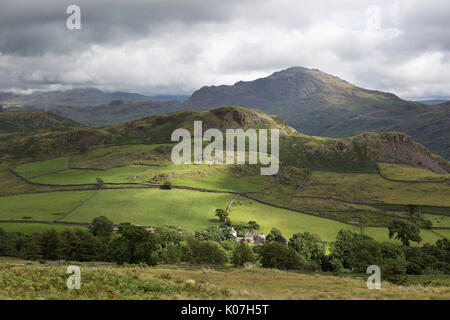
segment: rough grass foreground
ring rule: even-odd
[[[382,281],[382,290],[368,290],[364,280],[347,277],[318,274],[309,274],[257,268],[222,270],[204,269],[206,268],[181,269],[165,267],[149,268],[134,266],[123,267],[111,266],[81,267],[81,290],[67,290],[66,285],[66,266],[54,267],[46,267],[34,265],[26,266],[17,266],[0,264],[0,299],[450,299],[450,286],[398,286]]]

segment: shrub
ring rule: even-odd
[[[232,262],[235,267],[240,267],[244,266],[245,263],[249,262],[251,263],[255,261],[255,257],[252,250],[250,246],[242,242],[240,242],[233,251],[232,258]]]
[[[187,241],[187,250],[186,254],[188,262],[199,264],[210,264],[221,265],[225,264],[229,260],[225,251],[217,242],[211,241],[201,241],[197,239],[193,238]]]
[[[315,239],[312,234],[306,232],[304,233],[298,233],[293,235],[289,240],[288,246],[295,250],[299,255],[303,257],[306,261],[320,263],[325,253],[325,247]]]
[[[423,274],[423,269],[417,263],[410,261],[408,261],[406,265],[406,273],[410,275],[419,275]]]
[[[169,243],[164,249],[162,255],[162,259],[164,263],[171,264],[175,264],[180,262],[181,260],[181,248],[173,243]]]
[[[435,263],[431,266],[432,268],[433,269],[438,270],[446,274],[450,274],[450,263],[445,262],[441,261]]]
[[[395,284],[401,284],[405,283],[407,279],[406,272],[406,261],[403,259],[397,258],[399,259],[386,259],[382,267],[382,279],[389,281]]]
[[[158,227],[155,232],[159,239],[159,242],[164,249],[168,244],[173,244],[177,245],[180,244],[183,239],[183,237],[178,230],[174,227]]]
[[[330,261],[331,272],[332,271],[338,273],[342,271],[343,270],[343,266],[341,261],[340,260],[336,258],[332,258]]]
[[[350,257],[352,253],[355,253],[365,246],[365,244],[375,240],[365,235],[361,235],[348,230],[339,230],[336,240],[332,248],[332,253],[333,257],[339,259],[345,268],[350,268]],[[373,264],[372,262],[368,265]]]
[[[369,241],[356,250],[351,253],[348,262],[351,269],[357,272],[365,273],[368,266],[373,265],[381,265],[383,260],[380,248],[378,242],[371,240],[373,241]]]
[[[267,242],[261,247],[260,251],[261,259],[261,263],[264,268],[291,269],[301,269],[306,262],[303,258],[298,255],[295,250],[275,241]]]
[[[423,220],[421,224],[423,228],[427,229],[431,229],[432,227],[432,221],[427,219],[426,219],[424,220]]]
[[[195,237],[196,239],[204,241],[209,240],[213,241],[218,242],[229,240],[234,238],[229,228],[227,228],[209,227],[201,231],[196,231],[195,233]]]
[[[302,266],[302,270],[309,271],[309,272],[313,272],[321,270],[321,265],[317,264],[319,263],[311,262],[307,262]]]
[[[237,247],[239,243],[234,239],[229,239],[231,240],[220,241],[219,243],[226,251],[231,252]]]
[[[128,223],[122,223],[119,227],[119,232],[120,237],[112,241],[112,257],[117,263],[121,264],[125,263],[136,264],[144,261],[147,265],[152,266],[157,263],[160,246],[158,243],[158,237],[154,234],[150,233],[142,227],[132,225]]]
[[[168,190],[172,189],[172,183],[170,181],[166,181],[162,184],[161,189]]]
[[[266,242],[270,242],[280,240],[281,240],[282,234],[280,230],[274,227],[270,230],[272,231],[267,235],[266,240]],[[281,241],[277,241],[279,242]]]
[[[113,231],[113,222],[111,221],[107,218],[103,216],[99,216],[99,217],[94,218],[89,226],[90,231],[91,231],[94,236],[102,236],[109,237]]]

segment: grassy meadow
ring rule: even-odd
[[[265,300],[282,299],[428,299],[450,299],[450,286],[438,284],[450,283],[450,277],[446,276],[437,281],[433,280],[437,285],[423,285],[423,276],[413,277],[410,285],[400,286],[383,281],[380,290],[368,290],[366,286],[366,276],[342,275],[338,276],[324,273],[307,273],[283,271],[271,269],[263,269],[255,267],[239,269],[172,266],[162,266],[147,268],[128,266],[101,265],[93,263],[74,263],[81,267],[81,290],[68,290],[66,286],[66,266],[43,266],[36,263],[7,258],[0,260],[0,299],[170,299],[218,299],[222,300],[245,299]],[[11,266],[12,262],[23,266]]]
[[[428,170],[417,168],[402,164],[378,163],[381,173],[385,176],[391,179],[397,180],[414,181],[441,181],[450,178],[450,174],[438,174]]]
[[[52,229],[58,232],[61,232],[69,228],[78,228],[82,229],[87,230],[87,227],[78,226],[74,226],[54,224],[27,223],[0,223],[0,228],[7,232],[19,232],[25,234],[29,234],[29,235],[37,233],[41,233]]]
[[[342,229],[360,232],[360,227],[346,224],[329,219],[303,214],[289,210],[277,208],[262,204],[252,200],[239,198],[238,204],[232,207],[230,215],[231,220],[237,223],[245,223],[252,220],[260,224],[262,232],[268,234],[273,226],[282,230],[285,237],[290,237],[292,234],[300,232],[307,232],[319,234],[324,241],[331,242],[335,240],[338,232]],[[399,240],[389,239],[387,228],[365,227],[363,232],[378,241],[388,241],[400,244]],[[421,243],[434,243],[442,237],[429,230],[421,229],[421,235],[423,239]],[[439,232],[443,231],[442,235],[450,236],[450,230],[439,230]]]
[[[208,193],[185,190],[177,190],[145,189],[143,190],[104,190],[94,197],[81,207],[77,209],[67,216],[64,221],[84,222],[89,221],[98,216],[105,216],[115,223],[128,222],[141,225],[152,226],[172,226],[181,227],[191,230],[199,230],[209,226],[214,226],[218,224],[218,220],[215,216],[215,210],[218,208],[225,209],[228,203],[234,196],[229,194]]]
[[[56,219],[83,201],[94,193],[96,191],[76,191],[72,192],[64,192],[44,193],[17,195],[6,197],[0,197],[0,209],[1,215],[0,219],[25,219],[36,220],[51,221]]]
[[[161,183],[166,180],[172,181],[172,184],[215,190],[238,192],[253,192],[261,189],[276,182],[273,178],[259,175],[259,172],[246,170],[244,166],[234,166],[212,165],[205,164],[197,165],[178,165],[170,164],[163,167],[155,168],[147,173],[139,177],[136,181],[141,182]],[[242,168],[242,173],[238,170]]]
[[[69,166],[69,157],[63,157],[44,161],[34,162],[29,163],[21,165],[15,168],[16,173],[17,172],[22,176],[28,179],[37,176],[50,173],[55,171],[67,169]]]
[[[85,170],[69,169],[64,171],[43,176],[32,179],[29,181],[45,184],[53,184],[57,185],[72,184],[97,184],[96,179],[98,178],[102,179],[106,183],[118,183],[123,182],[150,169],[146,166],[131,165],[133,166],[114,168],[106,170]]]
[[[414,184],[388,181],[376,174],[343,173],[315,171],[303,190],[296,195],[300,195],[330,197],[358,202],[368,202],[372,203],[381,202],[399,204],[433,205],[450,206],[449,187],[448,183],[420,183]]]
[[[14,168],[18,173],[33,182],[58,185],[71,184],[95,184],[97,178],[113,183],[130,182],[160,184],[168,180],[173,184],[215,190],[238,192],[251,192],[252,196],[264,201],[314,214],[314,216],[303,214],[290,210],[280,209],[241,197],[231,209],[230,219],[237,224],[255,220],[260,224],[262,232],[268,234],[273,226],[280,229],[285,236],[306,231],[319,234],[324,241],[333,242],[339,229],[359,231],[359,227],[320,217],[324,216],[355,222],[364,216],[366,223],[385,225],[393,218],[382,213],[408,218],[408,211],[363,204],[347,203],[330,199],[312,199],[303,197],[331,197],[348,201],[387,204],[406,204],[450,206],[449,187],[447,183],[407,183],[387,181],[377,174],[313,171],[310,177],[305,179],[305,169],[289,167],[287,179],[288,183],[278,184],[278,178],[259,175],[259,168],[241,165],[175,165],[168,161],[171,144],[147,144],[104,147],[72,156],[22,164]],[[103,190],[84,203],[95,191],[50,192],[64,187],[32,186],[9,173],[7,165],[0,165],[0,195],[0,219],[27,219],[53,221],[81,203],[82,205],[65,217],[63,221],[76,222],[89,222],[97,216],[104,215],[115,223],[128,222],[140,225],[165,226],[176,226],[191,230],[198,230],[217,225],[218,221],[214,214],[216,209],[225,209],[234,195],[225,193],[209,193],[186,190],[137,189]],[[382,173],[391,178],[406,180],[436,179],[443,177],[432,172],[403,165],[379,163]],[[449,230],[422,230],[423,242],[431,243],[450,234]],[[380,241],[397,241],[388,238],[386,228],[365,227],[364,232]],[[424,218],[432,220],[433,226],[450,227],[449,216],[424,214]],[[31,224],[12,224],[7,230],[12,230],[20,225],[22,229],[32,230]],[[96,168],[105,170],[91,170],[69,169],[69,162],[73,168]],[[133,163],[161,164],[161,167],[150,167]],[[48,226],[41,225],[35,230],[44,230]],[[437,208],[435,212],[449,210]],[[28,194],[37,191],[46,193]]]

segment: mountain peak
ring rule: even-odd
[[[355,103],[360,106],[378,104],[383,103],[385,99],[402,101],[392,94],[368,90],[357,87],[338,77],[323,72],[317,69],[310,69],[299,66],[295,66],[275,72],[268,76],[251,81],[240,81],[231,86],[227,85],[204,87],[194,93],[183,105],[200,109],[226,105],[240,105],[252,108],[258,108],[264,111],[273,112],[288,119],[292,118],[290,113],[296,113],[296,117],[303,112],[325,107],[329,109],[338,108],[350,109]]]
[[[299,131],[309,135],[319,136],[342,137],[354,135],[366,131],[402,131],[428,146],[434,151],[447,158],[450,156],[450,146],[437,142],[435,138],[443,132],[448,132],[448,109],[441,105],[432,107],[413,102],[405,101],[391,93],[365,89],[354,85],[338,77],[321,71],[317,69],[311,69],[300,66],[296,66],[275,72],[268,76],[251,81],[240,81],[233,85],[227,85],[204,87],[193,93],[191,97],[183,103],[183,108],[206,109],[226,105],[238,105],[251,108],[256,108],[268,113],[277,115],[287,120],[287,123]],[[419,131],[419,126],[426,129]]]

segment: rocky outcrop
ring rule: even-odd
[[[426,169],[440,174],[444,174],[448,173],[439,163],[428,149],[419,143],[415,141],[408,135],[398,132],[377,133],[364,133],[355,137],[354,140],[357,143],[366,145],[368,156],[375,161],[393,163],[403,163],[418,168]]]

